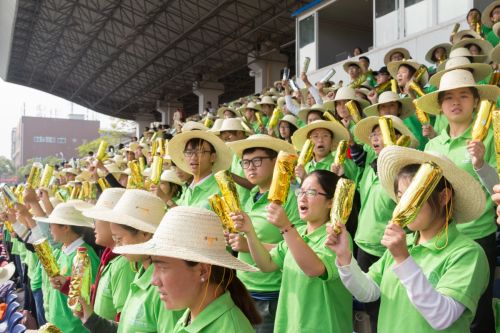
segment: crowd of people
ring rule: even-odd
[[[173,126],[149,129],[130,143],[109,154],[92,153],[74,165],[68,164],[54,173],[49,186],[18,185],[10,190],[4,185],[1,196],[5,257],[16,264],[16,274],[25,281],[26,303],[42,331],[55,326],[62,332],[239,332],[354,332],[354,312],[364,311],[370,320],[363,332],[495,332],[493,291],[496,263],[496,204],[500,204],[500,183],[494,130],[485,114],[491,114],[500,101],[499,70],[500,1],[493,1],[482,13],[473,8],[466,17],[470,27],[453,32],[450,41],[431,47],[425,59],[435,65],[427,67],[402,47],[389,50],[384,59],[385,66],[376,71],[370,70],[368,57],[351,58],[343,65],[351,80],[341,85],[330,81],[311,83],[305,71],[298,75],[305,88],[299,89],[293,80],[280,80],[266,91],[214,108],[210,105],[203,119],[185,119],[181,111],[175,113]],[[421,166],[430,162],[443,173],[435,187],[423,187],[429,197],[415,211],[407,225],[392,223],[395,209],[412,185]],[[78,297],[78,307],[68,305],[73,262],[80,250],[87,253],[92,283],[90,298]],[[270,197],[280,154],[302,154],[313,147],[311,155],[296,164],[286,195],[281,202]],[[214,194],[225,195],[216,174],[227,169],[234,182],[240,208],[227,213],[229,224],[213,205]],[[351,212],[345,225],[330,218],[337,184],[346,179],[355,183]],[[37,246],[46,240],[59,270],[48,272]],[[347,144],[346,157],[339,148]]]

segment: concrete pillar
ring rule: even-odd
[[[196,82],[193,86],[193,93],[198,96],[199,100],[199,114],[202,115],[207,103],[207,102],[211,102],[213,109],[217,111],[218,105],[218,98],[224,91],[224,86],[222,83],[218,82],[203,80],[205,81]]]
[[[253,51],[248,54],[247,61],[247,65],[251,70],[250,75],[254,77],[255,81],[255,93],[260,93],[268,88],[272,87],[274,82],[281,79],[281,70],[288,65],[288,59],[286,55],[280,53],[276,50],[260,55],[257,51]]]
[[[137,119],[135,120],[136,126],[136,135],[139,139],[145,130],[145,127],[150,127],[152,120],[145,120]]]
[[[167,124],[173,126],[173,115],[177,108],[182,108],[183,104],[179,102],[158,101],[156,110],[160,113],[162,117],[161,122],[163,124]]]

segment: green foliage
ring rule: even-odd
[[[18,168],[17,172],[17,176],[18,174],[20,180],[24,179],[25,175],[29,174],[32,164],[36,162],[39,162],[44,165],[47,164],[55,165],[61,163],[62,159],[58,157],[54,156],[49,156],[41,159],[29,159],[26,164]]]
[[[4,156],[0,156],[0,177],[4,178],[5,177],[9,177],[15,175],[15,169],[13,165],[11,160]]]
[[[89,151],[97,152],[99,146],[101,141],[107,141],[109,146],[115,146],[129,138],[133,127],[132,122],[120,119],[118,119],[113,123],[111,125],[111,129],[107,130],[101,130],[98,132],[102,135],[100,137],[85,144],[83,144],[76,148],[80,157],[86,157]]]

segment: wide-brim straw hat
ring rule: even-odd
[[[248,130],[243,127],[241,118],[228,118],[224,119],[218,131],[220,133],[226,131],[240,131],[244,132],[247,134],[251,133]]]
[[[480,81],[484,79],[492,73],[492,68],[490,65],[483,63],[471,63],[469,59],[465,57],[455,57],[451,58],[447,61],[444,69],[436,73],[430,78],[429,83],[434,86],[438,87],[442,76],[446,73],[452,70],[459,69],[468,69],[472,70],[472,73],[476,82]]]
[[[452,45],[454,45],[458,42],[464,38],[482,39],[480,38],[482,38],[480,34],[473,30],[467,29],[465,30],[461,30],[456,33],[453,37],[452,41]]]
[[[496,36],[500,37],[500,22],[498,22],[493,25],[492,29]]]
[[[165,204],[160,198],[153,194],[144,190],[134,189],[127,189],[112,209],[108,210],[95,211],[93,214],[94,219],[110,222],[131,227],[138,230],[147,232],[154,233],[165,213]]]
[[[124,188],[108,188],[103,191],[100,196],[95,205],[89,208],[82,210],[83,215],[89,218],[95,219],[99,219],[97,214],[98,214],[104,211],[107,212],[111,211],[126,191]]]
[[[499,64],[500,64],[500,44],[499,44],[494,48],[493,49],[490,54],[490,58],[494,63]]]
[[[465,57],[469,59],[472,63],[484,63],[488,56],[484,55],[477,55],[473,56],[467,48],[463,47],[459,47],[459,48],[452,49],[450,53],[450,57],[445,61],[442,63],[438,65],[437,70],[439,72],[445,70],[447,62],[454,58],[461,57]]]
[[[434,46],[426,53],[425,58],[428,62],[433,63],[436,61],[432,59],[433,57],[434,52],[439,48],[444,48],[446,51],[446,55],[449,56],[452,46],[450,43],[442,43]]]
[[[422,65],[414,60],[410,59],[406,60],[390,62],[387,66],[388,70],[393,78],[396,78],[398,73],[399,68],[403,65],[406,65],[414,68],[416,72]],[[427,69],[420,79],[419,82],[423,87],[427,83],[429,79],[429,75]]]
[[[263,96],[261,100],[258,104],[259,105],[271,105],[275,106],[277,104],[271,96]]]
[[[220,126],[221,127],[224,120],[223,118],[219,118],[215,120],[213,125],[208,131],[215,134],[215,135],[219,135],[220,133],[219,128],[220,130]]]
[[[297,124],[297,119],[294,115],[288,114],[289,115],[285,115],[282,119],[279,120],[278,124],[282,122],[286,122],[290,124],[296,128],[300,127]]]
[[[170,257],[200,263],[205,263],[237,270],[250,271],[259,271],[254,267],[249,265],[239,260],[227,252],[225,239],[219,217],[213,212],[203,208],[179,206],[168,210],[151,240],[141,244],[128,245],[114,248],[114,252],[120,254],[129,254]]]
[[[8,264],[2,267],[0,267],[0,284],[4,284],[3,283],[8,281],[14,274],[16,270],[15,266],[13,262],[9,262]]]
[[[181,186],[185,183],[178,177],[176,172],[170,169],[166,170],[164,170],[161,175],[160,180],[162,182],[167,182],[176,184],[180,186]]]
[[[36,217],[35,220],[41,222],[52,224],[66,225],[82,227],[93,228],[93,224],[92,220],[84,216],[81,211],[77,209],[71,202],[65,202],[57,205],[52,212],[48,217]]]
[[[255,111],[260,111],[261,109],[260,105],[256,104],[258,103],[252,102],[250,102],[243,106],[244,111],[246,109],[251,109]]]
[[[492,28],[493,23],[491,20],[490,16],[495,7],[500,6],[500,1],[494,1],[491,3],[483,10],[481,18],[482,23],[488,27]]]
[[[321,105],[319,104],[315,104],[311,106],[304,106],[299,110],[298,115],[299,119],[300,119],[305,123],[307,123],[307,118],[309,113],[315,111],[320,112],[321,114],[325,112],[325,108]]]
[[[81,182],[86,181],[90,181],[92,177],[93,173],[87,170],[82,170],[75,178],[75,180]]]
[[[208,128],[201,123],[194,121],[188,121],[182,126],[181,130],[181,134],[182,133],[193,131],[208,131]]]
[[[357,96],[356,97],[356,92],[353,88],[349,87],[341,87],[337,92],[333,101],[336,102],[336,101],[345,100],[352,100],[357,101],[360,105],[362,110],[370,105],[370,102],[364,99]]]
[[[367,145],[371,145],[370,136],[372,132],[374,127],[379,124],[379,116],[371,116],[363,119],[357,123],[354,129],[354,136]],[[388,115],[384,116],[386,118],[392,118],[393,128],[403,135],[409,136],[411,140],[411,146],[416,148],[419,144],[419,142],[413,134],[403,122],[399,117]]]
[[[191,132],[186,132],[175,135],[169,143],[169,152],[172,160],[176,165],[186,172],[190,172],[189,164],[183,153],[187,142],[192,139],[201,139],[210,143],[215,149],[216,159],[213,165],[212,170],[213,173],[223,170],[225,170],[229,168],[232,162],[232,152],[222,140],[214,134],[206,131],[189,131]]]
[[[217,110],[217,116],[220,118],[224,118],[224,115],[225,111],[229,111],[233,113],[235,116],[236,117],[240,117],[241,115],[242,114],[233,108],[225,106],[221,107]]]
[[[283,140],[264,134],[254,134],[243,140],[240,140],[228,143],[228,145],[240,159],[243,153],[246,149],[253,148],[265,148],[273,150],[277,152],[284,151],[288,153],[295,153],[294,147],[289,143]]]
[[[82,211],[82,210],[90,208],[94,206],[94,205],[88,202],[84,201],[80,199],[71,199],[65,202],[71,204],[76,208],[76,209]]]
[[[493,47],[489,41],[482,39],[467,38],[459,41],[453,45],[452,49],[460,48],[463,47],[468,48],[465,46],[472,44],[477,46],[481,49],[480,54],[480,56],[484,56],[486,60]],[[478,58],[476,55],[476,60],[481,58]]]
[[[303,127],[299,129],[293,134],[292,138],[292,142],[296,150],[300,151],[308,138],[310,132],[316,129],[321,128],[328,130],[333,133],[332,145],[332,149],[335,149],[341,140],[349,140],[350,136],[348,131],[343,125],[338,122],[321,120],[316,120]]]
[[[356,66],[361,69],[361,65],[360,65],[359,61],[353,60],[349,60],[345,62],[344,61],[343,68],[346,73],[348,73],[348,68],[351,66]]]
[[[443,170],[443,175],[452,186],[454,190],[452,208],[453,206],[453,218],[457,224],[472,221],[478,218],[483,213],[486,202],[486,198],[481,184],[468,173],[457,166],[444,155],[434,152],[424,152],[409,148],[396,146],[391,146],[383,149],[378,158],[378,174],[381,184],[393,200],[397,202],[397,195],[394,189],[394,183],[401,169],[412,164],[422,164],[431,161],[437,164]]]
[[[387,66],[389,64],[391,55],[398,52],[402,53],[404,59],[409,59],[411,58],[410,53],[406,48],[398,47],[393,49],[392,49],[387,52],[384,57],[384,64]]]
[[[380,116],[378,108],[380,105],[392,102],[399,102],[401,105],[401,112],[398,118],[404,119],[415,113],[415,111],[413,103],[411,98],[407,97],[400,97],[399,94],[395,93],[391,91],[388,91],[381,93],[378,99],[378,103],[372,105],[364,109],[363,111],[367,117],[374,116]]]
[[[61,170],[61,174],[65,176],[68,173],[74,174],[76,177],[78,174],[78,170],[75,168],[70,167],[68,168],[64,168]]]
[[[432,114],[440,114],[442,111],[438,101],[438,94],[441,92],[462,88],[473,87],[478,90],[481,100],[485,100],[496,101],[500,93],[500,89],[498,86],[490,85],[477,85],[471,72],[463,69],[458,69],[445,73],[441,78],[439,84],[439,90],[429,93],[416,100],[417,106],[425,112]]]

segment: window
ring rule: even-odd
[[[38,143],[46,142],[45,141],[45,137],[39,136],[34,136],[33,138],[33,142]]]
[[[314,19],[314,15],[312,15],[300,21],[299,22],[299,47],[301,48],[305,46],[314,42],[315,38],[315,30],[314,25],[315,23]]]
[[[399,0],[376,0],[375,3],[375,16],[376,18],[380,17],[397,10],[398,8],[398,4]]]
[[[55,143],[56,141],[56,139],[57,138],[48,136],[45,138],[45,142],[50,143]]]
[[[58,137],[57,139],[57,143],[60,144],[65,144],[66,142],[66,137]]]

